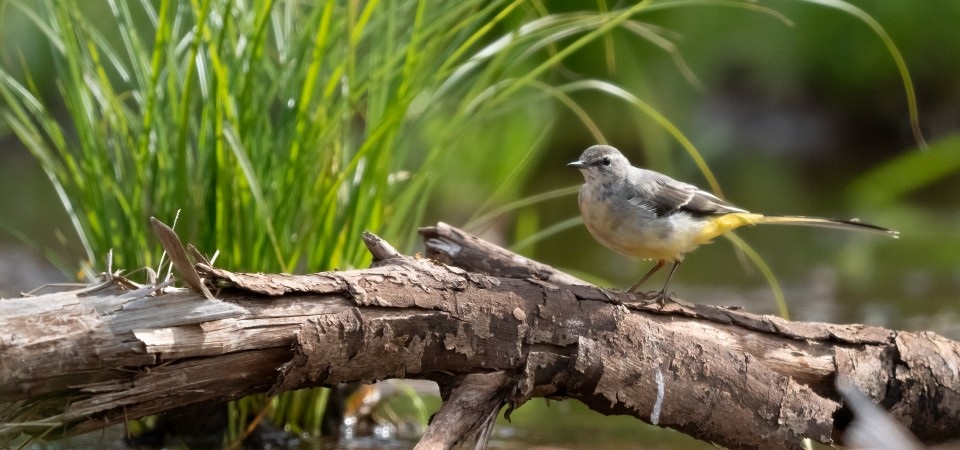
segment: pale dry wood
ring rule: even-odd
[[[193,267],[179,238],[170,227],[151,216],[150,223],[154,232],[185,284],[195,291],[203,294],[208,299],[213,300],[213,297]]]
[[[443,403],[437,413],[432,417],[430,426],[418,443],[414,450],[448,449],[472,440],[476,441],[474,448],[485,448],[495,423],[498,413],[514,387],[514,380],[503,371],[489,373],[468,374],[449,383],[452,387],[446,392],[442,393]]]
[[[960,345],[931,333],[906,333],[865,326],[798,323],[721,308],[677,302],[661,306],[634,295],[593,287],[498,248],[494,266],[477,250],[451,252],[445,260],[460,267],[400,255],[371,234],[364,239],[379,255],[373,269],[300,275],[232,273],[198,263],[198,275],[219,288],[217,301],[180,289],[155,296],[155,288],[130,290],[114,282],[95,289],[0,302],[0,397],[23,401],[21,411],[60,411],[45,417],[75,433],[193,403],[228,399],[254,392],[274,393],[306,387],[389,378],[435,379],[447,393],[470,374],[509,373],[507,397],[475,406],[477,411],[495,411],[503,401],[517,406],[534,397],[573,397],[606,414],[627,414],[730,447],[797,448],[803,436],[831,443],[845,424],[836,420],[844,414],[831,380],[841,374],[876,401],[880,401],[928,443],[957,437],[960,429],[960,378],[956,371]],[[446,248],[485,248],[476,237],[443,225],[422,232],[432,240],[442,236]],[[476,272],[487,266],[496,274]]]
[[[491,275],[518,278],[533,278],[563,285],[590,285],[588,283],[545,264],[523,257],[440,221],[436,226],[420,228],[419,232],[425,243],[425,256],[440,262],[453,265],[468,271]]]

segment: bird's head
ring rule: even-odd
[[[577,161],[570,162],[566,166],[580,169],[585,178],[588,182],[593,181],[601,182],[616,181],[626,177],[630,167],[630,163],[616,148],[606,145],[594,145],[585,150]]]

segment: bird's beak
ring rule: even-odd
[[[567,164],[568,167],[579,168],[577,169],[583,168],[587,166],[587,164],[579,160],[575,161],[574,161]]]

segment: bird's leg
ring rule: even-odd
[[[672,278],[672,277],[677,270],[679,266],[682,261],[675,261],[673,266],[662,289],[658,295],[658,300],[662,305],[667,298],[667,289]]]
[[[664,266],[665,260],[661,259],[638,281],[632,286],[627,291],[631,293],[636,293],[636,289],[642,284],[657,271]]]

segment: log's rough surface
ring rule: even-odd
[[[827,443],[837,442],[849,418],[833,383],[841,377],[888,410],[922,440],[929,443],[960,438],[960,344],[931,333],[898,332],[870,326],[790,322],[779,318],[677,301],[662,305],[622,292],[596,288],[545,265],[522,258],[444,224],[421,230],[427,244],[426,258],[405,257],[371,234],[364,238],[376,261],[371,269],[301,275],[233,273],[201,263],[196,268],[216,300],[180,288],[129,290],[109,279],[96,289],[0,301],[0,398],[19,404],[21,412],[49,411],[43,420],[71,434],[193,403],[235,398],[255,392],[275,393],[308,387],[393,378],[436,380],[445,399],[420,448],[446,448],[470,435],[483,439],[502,404],[514,408],[535,397],[575,397],[603,414],[625,414],[733,448],[799,448],[804,437]]]

